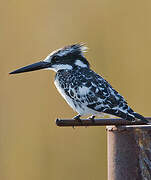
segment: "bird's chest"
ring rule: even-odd
[[[66,73],[66,77],[65,74],[61,75],[56,75],[54,83],[57,89],[62,96],[71,107],[75,110],[76,110],[75,102],[73,98],[70,93],[71,91],[72,82],[72,78],[71,75],[67,74]]]
[[[64,92],[67,91],[68,91],[70,86],[71,86],[72,78],[71,73],[67,73],[69,72],[67,71],[68,72],[64,71],[60,73],[58,73],[56,74],[54,83],[57,89],[64,98],[65,98],[66,93]]]
[[[68,95],[67,97],[65,90],[66,92],[66,86],[67,86],[65,82],[58,81],[60,80],[56,78],[54,82],[55,85],[60,94],[62,95],[64,99],[67,99]]]
[[[70,106],[72,108],[76,111],[76,107],[77,107],[75,102],[73,98],[72,99],[69,93],[70,89],[69,91],[68,88],[64,89],[63,86],[65,87],[68,85],[64,84],[64,85],[57,80],[55,80],[54,83],[57,89],[62,96]]]

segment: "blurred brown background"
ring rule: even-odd
[[[65,45],[80,42],[84,42],[89,46],[89,50],[86,55],[93,69],[107,79],[128,101],[132,108],[146,116],[150,116],[150,96],[151,87],[150,83],[151,49],[151,1],[131,0],[124,1],[116,0],[90,0],[62,1],[52,0],[24,1],[7,0],[1,1],[0,14],[0,57],[0,80],[1,84],[0,93],[0,180],[47,180],[51,179],[58,180],[94,180],[101,179],[106,180],[107,176],[106,136],[105,127],[76,128],[74,131],[72,128],[57,128],[54,121],[57,117],[68,118],[73,117],[75,114],[72,110],[65,102],[56,90],[53,83],[55,72],[42,71],[10,76],[8,72],[40,60],[46,56],[52,51]]]

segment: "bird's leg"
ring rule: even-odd
[[[79,122],[82,122],[81,118],[80,120],[81,115],[79,113],[77,116],[73,117],[73,119]]]
[[[95,116],[93,115],[87,118],[92,121],[94,124],[95,120],[94,121]]]

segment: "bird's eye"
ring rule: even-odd
[[[55,63],[58,62],[59,62],[59,57],[58,56],[54,56],[51,61]]]

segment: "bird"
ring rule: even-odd
[[[16,74],[21,73],[43,69],[47,69],[55,71],[56,73],[54,81],[56,88],[72,109],[78,113],[73,119],[81,122],[81,116],[86,116],[94,122],[95,116],[100,116],[109,115],[119,117],[125,120],[131,121],[132,122],[141,121],[146,124],[149,122],[141,115],[132,110],[132,109],[127,103],[123,96],[122,96],[101,76],[92,70],[88,61],[83,54],[87,51],[87,45],[80,43],[69,45],[54,51],[49,54],[45,59],[30,65],[25,66],[9,73],[10,74]]]

